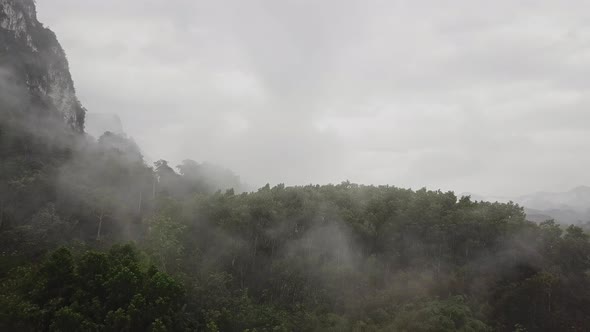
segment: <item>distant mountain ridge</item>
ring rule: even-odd
[[[590,208],[590,187],[584,186],[580,186],[566,192],[542,192],[521,196],[518,199],[523,205],[533,209],[547,210],[548,209],[571,209],[580,212],[587,213]]]
[[[580,224],[590,222],[590,186],[579,186],[565,192],[540,192],[514,197],[503,197],[485,196],[467,193],[463,195],[469,195],[475,200],[493,201],[504,202],[512,201],[524,207],[529,220],[538,222],[550,219],[554,219],[560,223],[571,224]]]
[[[122,123],[118,115],[114,114],[104,113],[89,113],[86,115],[85,126],[85,131],[90,135],[97,139],[101,137],[105,132],[110,132],[119,135],[123,135],[125,134]]]

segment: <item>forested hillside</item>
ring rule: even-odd
[[[339,185],[295,187],[264,187],[253,193],[192,193],[180,198],[164,190],[157,191],[155,199],[147,197],[143,203],[151,209],[137,216],[137,204],[103,208],[108,199],[93,200],[85,206],[70,201],[44,207],[22,226],[3,228],[3,247],[14,240],[14,245],[3,250],[4,271],[1,296],[2,322],[13,328],[68,330],[67,324],[80,324],[90,330],[141,330],[163,326],[171,330],[234,331],[254,330],[261,331],[524,331],[586,330],[590,322],[585,308],[590,300],[588,275],[590,246],[587,235],[574,225],[564,230],[551,221],[539,225],[525,221],[522,209],[514,205],[471,201],[468,197],[458,199],[455,194],[423,190],[413,191],[390,187],[360,186],[346,182]],[[104,250],[117,242],[127,242],[133,236],[135,245]],[[111,187],[95,189],[122,195],[121,189]],[[54,252],[56,244],[67,246]]]
[[[96,140],[83,134],[83,109],[76,99],[64,55],[58,59],[61,66],[47,76],[40,42],[49,40],[53,56],[63,53],[51,33],[34,20],[33,2],[1,0],[0,135],[0,331],[495,331],[590,331],[590,237],[578,226],[563,227],[551,221],[536,223],[527,221],[522,208],[517,205],[477,201],[448,192],[359,185],[347,181],[336,185],[266,186],[252,192],[244,192],[239,177],[228,170],[187,159],[176,167],[162,159],[148,166],[134,140],[108,131]],[[43,87],[57,79],[67,92],[68,103],[61,105]],[[26,79],[36,72],[39,85]],[[43,35],[27,35],[30,30]]]

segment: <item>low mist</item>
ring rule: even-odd
[[[590,331],[590,213],[589,136],[586,90],[585,4],[496,2],[492,5],[461,1],[439,2],[325,1],[149,1],[0,0],[0,330],[23,331],[386,332],[477,332]]]

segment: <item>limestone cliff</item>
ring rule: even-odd
[[[0,0],[0,69],[4,75],[9,77],[12,84],[21,86],[28,91],[30,98],[34,99],[49,112],[54,112],[62,116],[64,121],[76,131],[84,132],[84,122],[85,110],[77,99],[66,56],[55,35],[52,31],[44,27],[37,19],[34,0]]]

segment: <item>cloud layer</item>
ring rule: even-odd
[[[38,0],[39,19],[56,32],[68,56],[79,97],[90,112],[119,114],[127,131],[152,159],[165,158],[177,163],[184,158],[213,161],[233,169],[251,184],[278,183],[297,184],[351,181],[365,183],[383,183],[416,188],[422,186],[509,196],[539,190],[562,190],[590,182],[590,77],[590,3],[586,1],[368,1],[254,0],[250,1],[136,0],[116,1]]]

